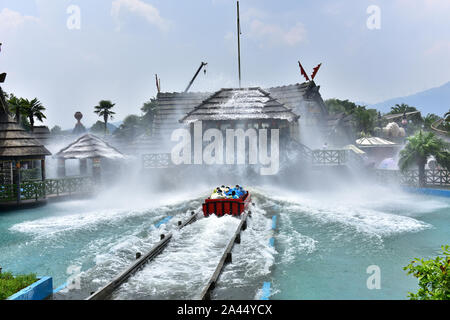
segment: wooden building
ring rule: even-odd
[[[51,154],[33,135],[25,130],[21,125],[17,123],[9,113],[6,101],[3,92],[0,87],[0,168],[0,184],[5,185],[14,185],[17,190],[17,197],[20,201],[20,185],[23,180],[33,179],[34,180],[45,180],[45,157]]]
[[[235,89],[223,89],[213,93],[209,92],[193,93],[158,93],[157,98],[158,107],[152,125],[152,140],[149,153],[170,153],[173,144],[170,140],[172,132],[179,128],[188,128],[193,121],[201,120],[207,123],[206,129],[210,127],[223,128],[236,126],[241,127],[251,125],[262,127],[264,126],[282,129],[283,135],[307,144],[307,137],[302,141],[302,126],[308,132],[313,131],[315,136],[321,136],[324,140],[333,135],[336,123],[328,121],[328,113],[324,102],[319,92],[320,87],[311,81],[304,83],[265,89],[259,88]],[[258,103],[249,107],[248,103]],[[209,114],[201,114],[205,111]]]
[[[247,88],[245,89],[223,89],[217,92],[204,101],[187,114],[180,122],[191,126],[192,131],[193,122],[202,121],[203,129],[215,128],[220,130],[225,134],[226,129],[247,129],[251,128],[260,129],[279,129],[281,138],[298,135],[298,122],[299,116],[272,97],[269,93],[259,88]]]
[[[46,126],[34,126],[33,134],[35,138],[36,139],[41,143],[46,146],[49,142],[51,135],[51,133],[48,127]]]
[[[122,153],[95,135],[87,134],[81,137],[54,155],[54,158],[58,159],[58,177],[66,177],[66,168],[65,164],[66,160],[75,159],[79,160],[80,175],[83,176],[87,175],[88,171],[88,161],[90,161],[92,166],[92,173],[95,179],[99,180],[101,176],[101,171],[102,167],[109,167],[108,160],[118,160],[126,158]]]

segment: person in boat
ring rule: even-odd
[[[224,199],[225,197],[225,195],[224,195],[222,190],[220,188],[219,190],[215,190],[215,192],[211,195],[210,199]]]
[[[230,199],[238,199],[240,198],[236,192],[235,190],[231,190],[229,194],[227,194],[227,197]]]
[[[239,196],[240,197],[244,196],[246,193],[246,192],[241,186],[237,185],[236,186],[236,192]]]

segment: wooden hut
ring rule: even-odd
[[[17,192],[17,200],[20,201],[20,185],[23,180],[33,179],[45,180],[45,157],[51,154],[32,134],[28,132],[15,121],[9,113],[6,100],[0,87],[0,180],[0,184],[5,185],[15,185]]]
[[[370,159],[376,162],[377,164],[383,160],[387,158],[395,158],[402,146],[398,144],[382,138],[376,137],[363,137],[363,138],[356,140],[356,146],[360,149],[364,151]]]
[[[253,128],[258,129],[263,128],[280,129],[280,137],[285,137],[297,134],[298,123],[297,122],[300,117],[271,96],[269,93],[260,88],[247,88],[243,89],[223,89],[217,92],[187,114],[180,122],[191,126],[191,130],[193,130],[193,122],[202,121],[204,130],[211,128],[221,129],[224,133],[226,129],[244,129]]]
[[[58,159],[58,176],[62,177],[66,176],[66,172],[65,161],[71,159],[75,159],[79,160],[80,170],[80,175],[86,175],[88,167],[87,166],[88,160],[92,161],[92,171],[94,178],[98,181],[101,176],[101,169],[102,165],[107,166],[109,165],[103,160],[113,160],[124,159],[125,157],[122,153],[95,135],[87,134],[81,137],[54,155],[54,158]]]
[[[44,145],[47,145],[49,141],[51,134],[51,133],[48,127],[46,126],[34,126],[33,134],[35,138],[36,139]]]
[[[259,89],[260,94],[264,93],[272,102],[276,101],[295,115],[300,116],[299,123],[294,123],[290,130],[297,130],[303,126],[306,130],[303,132],[313,132],[322,138],[322,140],[330,142],[335,134],[336,128],[342,125],[340,121],[329,121],[334,119],[330,119],[324,102],[320,94],[320,86],[318,86],[312,81],[303,83],[264,89],[258,88],[253,88],[256,93]],[[170,137],[173,131],[179,128],[188,126],[185,121],[180,122],[179,120],[183,119],[191,112],[213,96],[220,99],[238,89],[227,89],[217,92],[185,93],[158,93],[157,98],[157,110],[152,125],[152,138],[151,153],[170,153],[171,149]],[[297,135],[292,132],[290,137],[308,145],[308,137],[301,138],[301,132]],[[351,143],[351,139],[347,139],[346,144]],[[215,107],[221,107],[220,104]]]

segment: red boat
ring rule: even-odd
[[[207,217],[213,214],[215,214],[220,217],[226,215],[239,216],[248,209],[251,202],[251,196],[248,191],[245,195],[240,198],[236,199],[211,199],[209,198],[205,200],[205,203],[203,203],[203,208],[204,216]]]

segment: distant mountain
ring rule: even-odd
[[[370,108],[374,108],[382,112],[389,112],[391,107],[397,104],[405,103],[416,108],[421,111],[423,116],[427,115],[429,113],[433,113],[439,116],[443,116],[447,112],[450,110],[450,81],[442,86],[423,91],[409,96],[396,98],[392,99],[379,103],[367,106]]]

